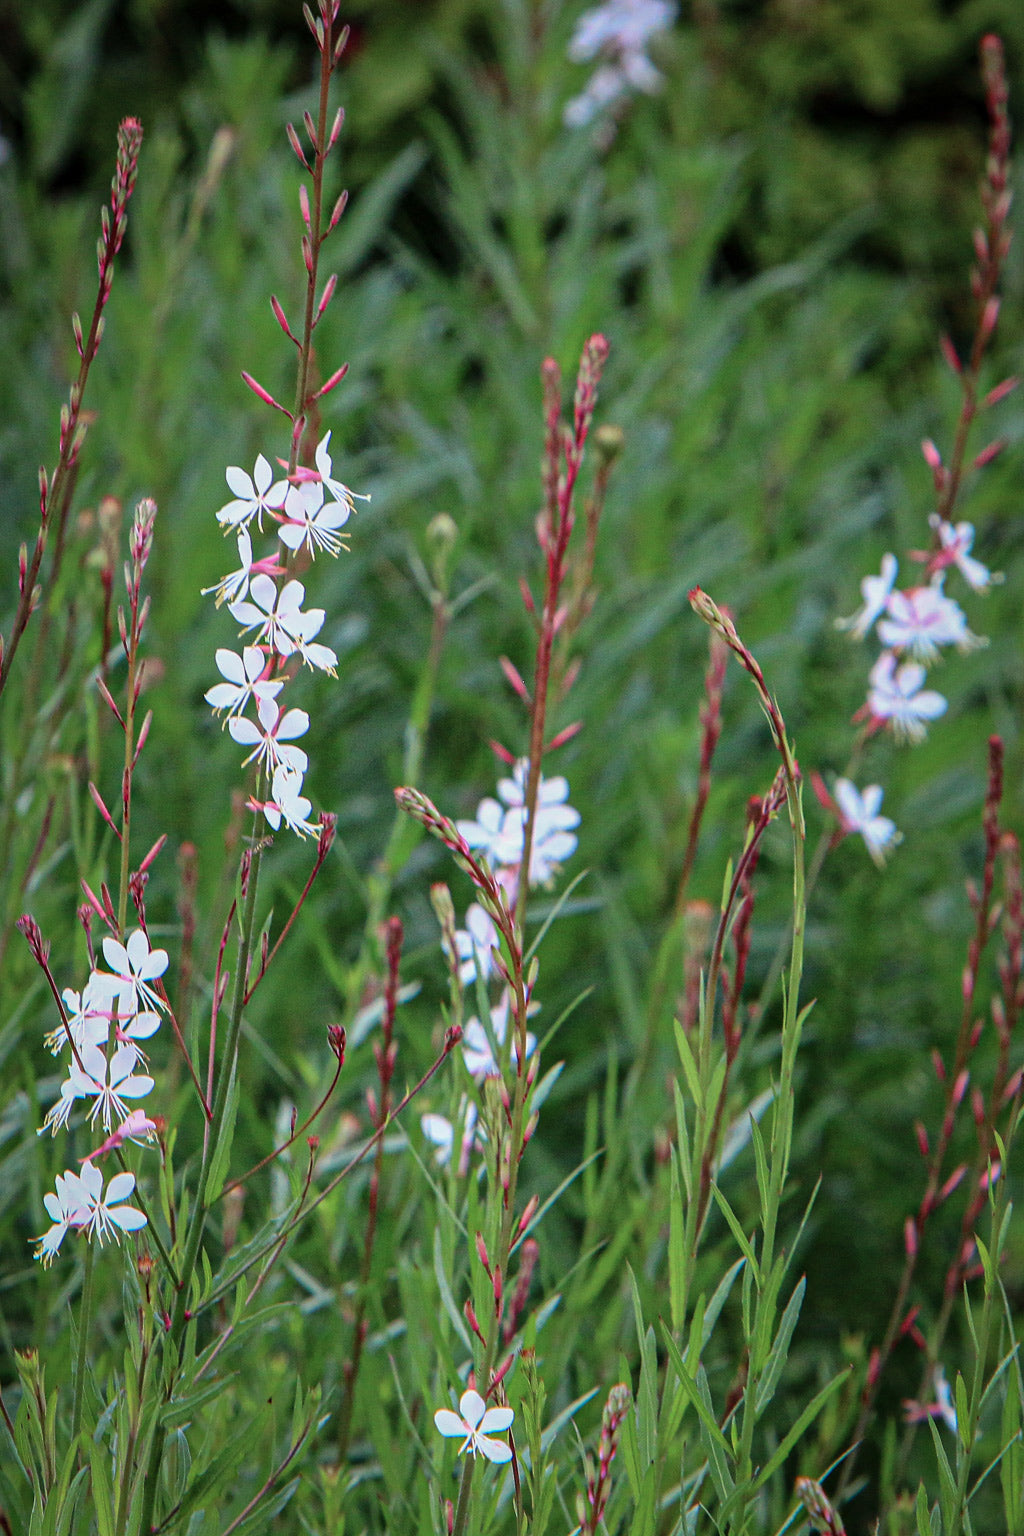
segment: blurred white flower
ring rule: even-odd
[[[970,650],[984,643],[967,628],[966,616],[955,601],[945,595],[942,589],[943,577],[939,574],[930,585],[889,593],[886,607],[887,617],[878,619],[877,634],[883,645],[927,664],[938,658],[939,647],[952,644],[962,651]]]
[[[634,89],[650,94],[658,89],[663,78],[644,51],[651,39],[671,25],[677,11],[673,0],[606,0],[602,4],[585,11],[578,20],[568,49],[570,60],[579,63],[602,59],[583,92],[565,105],[564,122],[571,127],[584,126],[598,117],[628,92]]]
[[[975,535],[974,526],[968,522],[959,522],[954,526],[935,513],[929,517],[930,526],[936,531],[940,545],[940,553],[930,561],[930,568],[941,568],[950,564],[954,564],[970,587],[977,592],[985,592],[990,585],[1002,582],[1001,573],[991,573],[987,567],[970,554]]]
[[[853,639],[863,639],[885,608],[895,582],[898,566],[895,556],[887,552],[882,558],[880,575],[863,577],[860,585],[863,602],[862,607],[849,618],[836,620],[836,628],[850,631]]]
[[[896,737],[915,742],[922,740],[927,732],[925,722],[939,717],[947,710],[947,700],[935,691],[921,689],[926,676],[924,666],[913,662],[897,667],[896,656],[890,651],[884,651],[869,673],[869,690],[866,708],[872,723],[891,726]]]
[[[483,980],[488,980],[494,972],[494,949],[500,946],[498,931],[491,917],[479,903],[471,903],[466,914],[466,927],[455,932],[456,956],[459,962],[459,979],[464,987],[473,984],[478,972]]]
[[[880,866],[884,863],[886,855],[903,838],[892,820],[879,814],[883,793],[879,785],[869,785],[861,793],[846,777],[836,780],[834,794],[840,813],[844,832],[860,834],[874,862]]]
[[[463,1056],[467,1070],[477,1080],[497,1075],[499,1071],[486,1030],[480,1019],[474,1016],[465,1025],[462,1040]],[[503,1046],[508,1026],[510,997],[506,989],[498,1003],[491,1008],[490,1017],[492,1031],[499,1049]],[[526,1034],[526,1057],[532,1055],[537,1045],[536,1037],[530,1032]]]

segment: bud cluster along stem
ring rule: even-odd
[[[74,473],[87,430],[82,404],[90,368],[98,351],[104,328],[104,310],[112,288],[114,264],[127,228],[127,209],[135,184],[143,133],[139,121],[130,117],[123,120],[118,130],[116,170],[111,184],[110,207],[101,211],[101,234],[97,245],[98,289],[88,334],[84,336],[78,315],[73,316],[72,327],[80,361],[78,373],[61,412],[57,464],[51,474],[40,468],[40,525],[31,559],[24,544],[19,555],[19,598],[10,634],[5,642],[0,635],[0,694],[5,686],[22,636],[40,599],[38,579],[50,532],[54,529],[58,549],[62,543],[64,526],[69,510]]]
[[[1004,1082],[999,1098],[968,1097],[972,1059],[982,1037],[983,1023],[975,1001],[982,961],[998,924],[999,912],[993,901],[997,864],[1003,858],[1011,900],[1017,865],[1017,843],[1000,828],[999,813],[1003,790],[1003,745],[995,735],[989,742],[988,786],[983,814],[985,853],[980,891],[968,886],[968,898],[975,918],[963,974],[961,1016],[951,1062],[946,1062],[938,1050],[932,1056],[937,1078],[945,1089],[941,1121],[934,1137],[920,1122],[916,1128],[917,1145],[926,1167],[925,1186],[917,1211],[906,1218],[904,1229],[904,1262],[883,1340],[873,1351],[871,1367],[863,1390],[860,1415],[840,1484],[840,1497],[852,1475],[850,1468],[873,1412],[881,1379],[897,1341],[909,1333],[926,1352],[925,1373],[929,1378],[935,1366],[954,1303],[972,1272],[976,1257],[974,1235],[992,1177],[997,1115],[1007,1124],[1006,1105],[1019,1091],[1019,1081]],[[908,1311],[908,1302],[928,1221],[969,1175],[969,1194],[953,1256],[947,1272],[943,1303],[928,1341],[915,1327],[917,1308]],[[1018,927],[1012,920],[1006,933],[1007,951],[998,968],[1004,990],[993,1009],[994,1020],[1005,1016],[1015,1024],[1023,1001],[1019,968]],[[972,1170],[962,1163],[947,1172],[946,1161],[963,1104],[972,1107],[978,1148]],[[1008,985],[1010,1006],[1006,1008]]]

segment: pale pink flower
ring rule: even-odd
[[[478,1121],[478,1110],[475,1104],[463,1097],[459,1107],[459,1158],[457,1170],[460,1177],[464,1177],[468,1169],[469,1159],[473,1147],[481,1144],[486,1138],[486,1133]],[[421,1128],[425,1137],[435,1148],[435,1161],[443,1167],[450,1162],[455,1142],[456,1128],[448,1118],[437,1113],[429,1112],[421,1116]]]
[[[124,1121],[129,1112],[125,1099],[144,1098],[153,1088],[154,1080],[146,1074],[136,1074],[134,1069],[138,1063],[138,1052],[131,1043],[118,1048],[109,1061],[98,1047],[85,1047],[81,1053],[81,1067],[73,1060],[68,1076],[76,1098],[93,1098],[94,1102],[89,1114],[90,1124],[100,1120],[105,1131],[109,1132],[115,1116]]]
[[[877,633],[883,645],[899,653],[904,653],[926,664],[938,658],[939,647],[952,644],[962,651],[968,651],[984,643],[967,628],[966,617],[956,602],[945,595],[942,589],[943,576],[939,574],[930,585],[890,593],[887,602],[887,616],[878,620]]]
[[[435,1426],[442,1435],[449,1438],[463,1438],[463,1443],[459,1448],[459,1455],[468,1450],[471,1454],[480,1453],[491,1462],[502,1465],[512,1459],[512,1448],[505,1442],[493,1440],[487,1436],[508,1431],[513,1421],[515,1411],[508,1407],[486,1408],[484,1400],[473,1388],[463,1393],[459,1403],[459,1413],[446,1409],[437,1410],[434,1415]]]

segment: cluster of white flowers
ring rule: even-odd
[[[234,465],[226,470],[226,480],[235,497],[216,514],[226,533],[236,533],[240,566],[203,594],[213,595],[218,606],[223,603],[249,640],[240,653],[224,648],[216,650],[216,663],[224,681],[211,687],[204,696],[216,714],[224,712],[231,737],[249,751],[244,763],[258,762],[269,785],[269,798],[249,801],[275,831],[283,824],[303,838],[319,831],[309,820],[310,801],[301,794],[308,755],[293,743],[308,730],[309,718],[304,710],[280,706],[277,699],[284,685],[283,669],[295,655],[307,666],[335,675],[337,655],[317,638],[325,619],[324,609],[304,609],[305,588],[280,565],[276,552],[254,562],[250,530],[253,521],[262,532],[264,513],[275,523],[278,540],[293,555],[305,550],[311,560],[321,550],[335,557],[344,545],[342,530],[354,508],[355,494],[333,476],[329,431],[315,450],[316,470],[301,468],[291,476],[275,481],[271,463],[260,453],[252,475]],[[244,714],[251,703],[257,718]]]
[[[61,1086],[60,1096],[46,1116],[40,1133],[66,1128],[77,1101],[89,1102],[88,1123],[105,1131],[106,1139],[84,1160],[80,1173],[69,1170],[57,1177],[55,1191],[44,1196],[44,1204],[53,1224],[39,1240],[34,1256],[47,1265],[53,1261],[69,1228],[83,1231],[101,1242],[147,1225],[144,1213],[124,1203],[135,1188],[134,1174],[122,1172],[111,1177],[104,1191],[103,1176],[92,1160],[131,1141],[151,1140],[156,1127],[141,1109],[129,1110],[129,1102],[149,1095],[155,1082],[144,1070],[148,1062],[140,1042],[153,1037],[166,1006],[154,985],[165,972],[169,958],[164,950],[152,948],[143,929],[135,929],[124,944],[109,936],[103,939],[103,956],[110,970],[93,969],[81,993],[69,988],[61,993],[65,1021],[45,1039],[54,1056],[69,1050],[68,1074]]]
[[[499,780],[496,799],[488,797],[479,803],[475,820],[457,822],[457,828],[470,847],[485,855],[511,906],[516,903],[525,841],[528,758],[515,763],[511,776]],[[564,775],[546,779],[540,776],[530,855],[529,886],[549,883],[576,848],[579,813],[568,803],[569,785]],[[496,975],[495,961],[500,951],[499,935],[491,917],[478,902],[467,908],[465,928],[455,931],[456,958],[462,986],[474,986],[477,976],[488,982]],[[468,1020],[463,1031],[462,1050],[467,1070],[477,1083],[498,1073],[491,1037],[500,1049],[505,1043],[510,1013],[510,996],[504,986],[490,1007],[490,1032],[476,1015]],[[460,1171],[464,1171],[470,1150],[483,1138],[472,1104],[463,1112],[460,1136],[445,1117],[433,1114],[422,1117],[423,1132],[436,1147],[438,1161],[447,1162],[456,1143],[460,1148]],[[536,1050],[536,1036],[526,1033],[527,1058]]]
[[[663,78],[647,56],[646,48],[650,40],[672,24],[677,10],[673,0],[606,0],[602,4],[587,10],[579,18],[569,46],[569,59],[578,63],[601,61],[582,93],[571,100],[565,108],[564,121],[571,127],[585,126],[620,102],[632,91],[656,92]]]
[[[870,732],[887,726],[900,741],[919,742],[925,736],[927,723],[944,715],[948,704],[943,695],[925,686],[928,667],[939,659],[942,647],[954,646],[963,653],[985,643],[970,631],[962,608],[943,591],[947,571],[954,566],[972,591],[983,594],[998,578],[971,554],[975,530],[969,522],[950,523],[935,513],[930,517],[935,549],[923,556],[925,581],[904,589],[896,588],[898,561],[891,552],[883,555],[879,574],[867,576],[861,583],[862,604],[855,614],[836,622],[856,639],[864,639],[873,628],[884,649],[870,670],[868,698],[856,718],[866,719]],[[877,785],[867,786],[862,795],[848,779],[839,779],[834,790],[842,830],[861,834],[873,859],[879,864],[900,836],[891,820],[879,814],[883,790]]]

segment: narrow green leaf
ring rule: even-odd
[[[793,1292],[782,1317],[763,1375],[758,1383],[755,1404],[755,1417],[759,1419],[773,1397],[788,1355],[788,1351],[799,1316],[806,1287],[806,1277],[802,1277]]]
[[[763,1486],[779,1467],[784,1463],[790,1452],[836,1390],[847,1378],[850,1367],[836,1375],[821,1389],[804,1409],[792,1427],[777,1447],[766,1465],[757,1476],[752,1486],[752,1492]]]
[[[744,1233],[736,1216],[717,1184],[713,1182],[711,1187],[713,1195],[727,1222],[740,1249],[747,1261],[750,1273],[756,1286],[760,1289],[761,1281],[761,1272],[751,1244]]]

